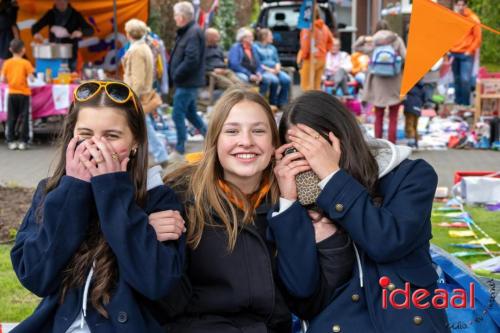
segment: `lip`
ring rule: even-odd
[[[239,161],[245,163],[253,162],[261,155],[254,152],[238,152],[230,155]],[[250,158],[245,158],[237,156],[239,155],[254,155],[254,157]]]

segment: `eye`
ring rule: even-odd
[[[107,134],[104,136],[108,139],[118,139],[119,137],[118,135],[114,134]]]
[[[82,132],[78,133],[78,136],[82,138],[87,139],[92,137],[92,133],[86,132]]]
[[[267,132],[266,129],[262,128],[257,128],[253,130],[253,132],[259,134],[263,134]]]
[[[224,133],[229,134],[237,134],[238,132],[238,130],[237,129],[229,128],[230,129],[226,129],[224,132]]]

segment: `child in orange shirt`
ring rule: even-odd
[[[31,90],[28,85],[28,78],[32,80],[34,69],[29,61],[23,58],[25,51],[24,43],[19,39],[12,39],[9,49],[13,55],[13,57],[5,61],[2,68],[0,79],[2,82],[7,81],[9,90],[8,101],[7,125],[5,131],[6,141],[10,150],[18,149],[23,150],[27,149],[27,144],[29,140],[29,114]],[[17,133],[19,142],[16,142],[16,135]]]

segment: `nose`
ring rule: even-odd
[[[238,145],[241,146],[246,147],[253,146],[254,142],[253,138],[252,133],[251,131],[242,131],[240,136]]]

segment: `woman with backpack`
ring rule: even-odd
[[[402,73],[401,68],[401,64],[406,55],[406,48],[402,39],[395,33],[390,30],[388,23],[384,20],[380,20],[376,26],[376,31],[372,38],[373,43],[364,43],[364,41],[359,41],[364,44],[359,49],[370,56],[370,64],[365,83],[362,100],[371,104],[375,107],[375,138],[382,138],[384,113],[387,106],[389,109],[389,119],[388,140],[394,143],[396,142],[396,131],[399,107],[401,103],[399,94],[400,90]]]

